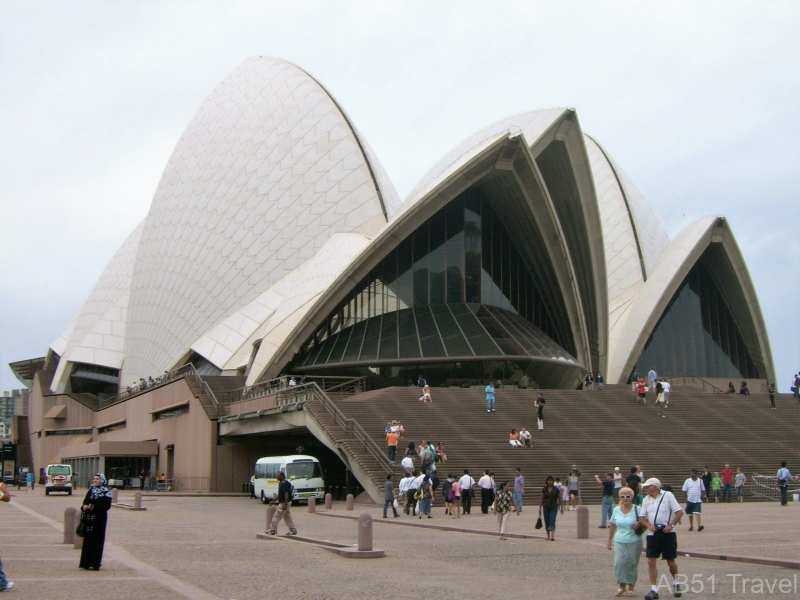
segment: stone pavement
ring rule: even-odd
[[[50,495],[37,488],[34,492],[15,493],[11,503],[0,505],[0,553],[7,576],[16,583],[11,598],[101,598],[111,600],[241,600],[265,597],[272,599],[404,599],[453,597],[457,594],[483,598],[612,598],[615,587],[611,552],[605,548],[606,531],[598,529],[599,508],[590,506],[590,540],[576,540],[575,511],[558,516],[556,542],[548,542],[534,528],[536,509],[528,506],[520,517],[512,515],[509,532],[527,537],[498,541],[496,518],[475,513],[457,520],[445,516],[443,505],[434,506],[434,519],[405,517],[382,519],[380,507],[357,505],[354,512],[345,512],[343,503],[336,503],[333,510],[310,515],[304,505],[292,509],[300,536],[355,546],[357,514],[366,511],[375,517],[374,546],[386,550],[387,558],[351,561],[296,539],[258,540],[256,534],[264,531],[266,506],[246,497],[177,497],[166,494],[144,497],[144,513],[113,508],[110,514],[105,557],[101,572],[78,570],[79,551],[61,543],[64,509],[80,505],[80,496]],[[705,532],[688,532],[688,518],[678,527],[680,571],[687,575],[692,590],[684,598],[800,598],[800,569],[694,558],[693,551],[800,561],[800,502],[783,508],[774,503],[704,505]],[[649,590],[644,556],[640,562],[637,598]],[[120,502],[132,501],[128,493],[121,493]],[[661,562],[658,573],[666,573],[666,564]]]

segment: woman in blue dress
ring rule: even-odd
[[[633,505],[634,491],[629,487],[622,487],[619,491],[619,505],[614,508],[610,521],[608,536],[607,548],[614,551],[614,565],[616,580],[618,586],[614,596],[621,596],[625,594],[629,597],[634,597],[634,587],[638,578],[638,566],[643,546],[642,537],[636,534],[633,528],[638,520],[639,508]]]

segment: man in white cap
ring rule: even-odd
[[[620,468],[616,466],[613,473],[614,487],[614,499],[618,498],[619,492],[622,486],[622,476]]]
[[[677,556],[677,535],[674,529],[675,524],[679,521],[682,515],[682,509],[672,492],[662,492],[661,482],[655,478],[648,478],[641,487],[646,495],[643,501],[639,520],[649,531],[646,538],[646,553],[651,587],[651,591],[645,596],[645,600],[659,600],[657,581],[658,577],[656,560],[660,557],[667,561],[670,572],[673,578],[673,595],[679,598],[682,594],[681,587],[676,579],[678,575],[678,568],[675,560]]]

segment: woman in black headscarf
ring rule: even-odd
[[[98,473],[93,478],[93,484],[85,496],[81,510],[86,527],[79,566],[80,568],[90,570],[99,570],[101,566],[105,537],[108,511],[111,507],[111,492],[105,487],[106,479],[102,474]]]

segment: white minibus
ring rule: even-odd
[[[52,492],[67,492],[68,495],[72,495],[72,466],[64,464],[51,464],[46,466],[45,475],[45,494],[48,495]]]
[[[254,495],[266,504],[278,494],[277,472],[283,472],[294,487],[293,503],[313,497],[318,501],[324,500],[325,492],[325,485],[320,464],[315,457],[303,455],[290,455],[259,458],[256,462],[254,478]]]

